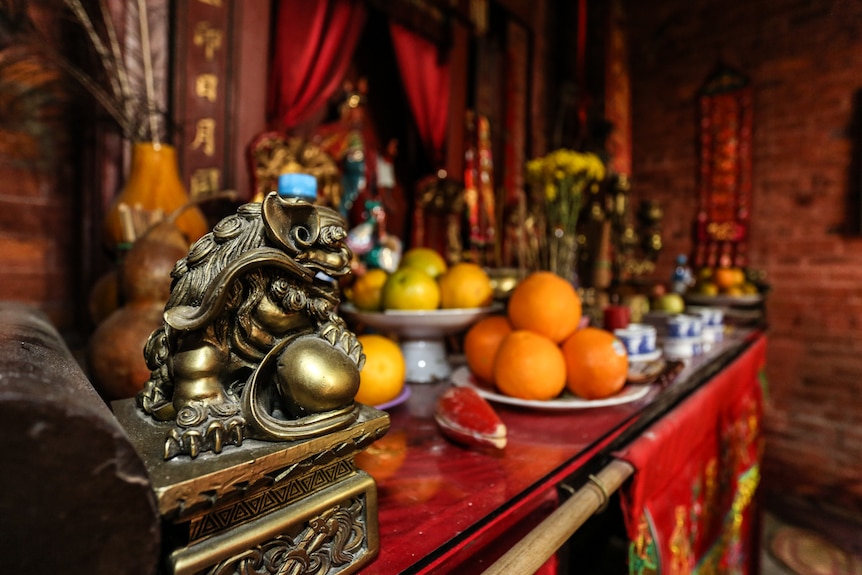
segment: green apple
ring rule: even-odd
[[[685,303],[681,295],[676,293],[668,293],[654,298],[651,308],[656,311],[661,311],[671,313],[683,313],[685,308]]]

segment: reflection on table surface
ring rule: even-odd
[[[664,389],[657,385],[639,401],[619,405],[568,411],[533,410],[494,402],[493,406],[508,428],[508,443],[504,451],[479,451],[463,448],[442,438],[432,415],[437,396],[452,384],[449,380],[428,384],[411,384],[409,400],[389,410],[392,425],[387,435],[356,460],[358,465],[375,477],[378,487],[380,554],[362,573],[418,572],[445,564],[445,572],[458,563],[462,546],[471,546],[467,554],[473,554],[480,545],[529,514],[555,503],[555,485],[578,468],[595,461],[612,440],[634,424],[642,422],[671,397],[677,402],[715,364],[741,352],[755,335],[753,330],[736,329],[706,354],[688,360],[677,378]]]

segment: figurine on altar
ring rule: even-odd
[[[388,233],[386,224],[387,216],[386,212],[380,200],[369,200],[365,201],[366,213],[364,221],[351,229],[348,233],[346,243],[353,253],[356,259],[353,264],[354,272],[360,275],[369,269],[379,268],[391,273],[398,269],[403,251],[403,244],[400,238]]]
[[[467,211],[469,248],[471,259],[482,264],[492,264],[496,258],[496,220],[495,195],[493,179],[493,162],[491,149],[490,126],[487,117],[468,111],[466,115],[467,143],[465,152],[464,193]]]
[[[378,150],[378,139],[367,117],[367,81],[361,77],[356,84],[345,82],[343,89],[343,101],[339,107],[338,121],[321,126],[316,132],[315,138],[340,166],[342,173],[342,193],[338,209],[348,224],[349,233],[347,241],[355,256],[354,267],[358,271],[371,268],[381,268],[392,272],[397,267],[403,249],[400,237],[405,233],[404,219],[405,205],[402,191],[396,179],[394,162],[398,152],[398,140],[390,137],[385,148]]]
[[[397,179],[395,169],[395,161],[398,154],[399,140],[391,137],[381,152],[376,155],[375,167],[372,176],[369,190],[374,197],[380,201],[386,214],[387,230],[396,236],[402,238],[406,236],[407,206],[403,190]]]
[[[361,78],[354,87],[352,82],[345,82],[343,88],[343,100],[339,107],[339,118],[334,122],[323,125],[316,130],[313,138],[339,165],[342,171],[342,191],[338,210],[351,226],[356,223],[351,216],[355,213],[354,207],[358,205],[360,196],[366,189],[368,185],[369,156],[368,151],[376,148],[376,140],[366,121],[367,80]]]
[[[226,444],[242,445],[244,438],[284,441],[313,437],[350,424],[356,416],[353,398],[359,386],[359,372],[364,362],[361,346],[337,313],[338,293],[333,283],[349,274],[351,256],[342,219],[333,209],[312,204],[313,194],[291,194],[295,188],[312,189],[315,181],[312,176],[295,174],[294,183],[269,194],[263,201],[241,205],[235,215],[226,217],[190,248],[188,255],[175,265],[169,301],[164,311],[164,324],[152,333],[143,352],[152,375],[136,398],[142,411],[157,421],[172,424],[165,438],[164,459],[186,454],[195,457],[204,450],[219,453]]]

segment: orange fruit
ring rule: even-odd
[[[468,329],[464,339],[464,351],[467,364],[473,374],[487,382],[494,383],[494,359],[502,341],[512,330],[511,326],[507,318],[501,315],[484,317]]]
[[[501,393],[512,397],[529,400],[548,400],[556,397],[564,390],[566,383],[566,366],[562,351],[554,342],[546,337],[527,330],[515,330],[506,336],[499,346],[494,363],[494,382]]]
[[[410,249],[402,255],[399,267],[413,267],[419,269],[428,273],[431,277],[436,278],[448,269],[446,262],[442,256],[434,249],[425,247],[416,247]]]
[[[731,288],[741,286],[745,281],[745,274],[742,269],[734,267],[721,267],[714,270],[714,280],[715,282],[721,290],[727,290]]]
[[[354,399],[358,402],[373,406],[380,405],[396,398],[403,390],[405,383],[406,364],[400,348],[395,342],[383,336],[375,334],[365,334],[357,337],[362,346],[366,358],[365,363],[360,373],[360,382],[359,389]]]
[[[598,399],[608,397],[620,391],[626,383],[628,371],[628,356],[624,345],[610,332],[592,327],[586,327],[577,331],[560,346],[565,359],[567,387],[574,394],[585,399]]]
[[[356,279],[350,289],[350,301],[359,309],[365,311],[380,311],[382,304],[382,288],[388,278],[388,273],[382,269],[377,268],[370,270]]]
[[[435,279],[423,271],[416,268],[406,267],[398,269],[388,277],[382,288],[382,298],[381,303],[384,310],[429,310],[438,309],[440,302],[440,289]]]
[[[582,314],[581,300],[574,288],[569,282],[551,272],[539,271],[531,274],[515,287],[510,297],[508,305],[508,316],[513,328],[520,330],[528,330],[546,336],[556,343],[560,343],[578,329]]]
[[[487,306],[493,301],[493,285],[491,279],[485,270],[479,265],[468,262],[461,262],[452,266],[438,278],[441,295],[441,309],[477,308]]]

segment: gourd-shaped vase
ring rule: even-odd
[[[111,250],[135,240],[135,234],[142,234],[147,226],[157,221],[159,213],[165,216],[189,204],[189,196],[179,174],[176,151],[173,146],[151,142],[138,142],[133,145],[130,173],[123,189],[113,202],[105,218],[105,241]],[[192,205],[185,208],[175,223],[191,244],[209,231],[205,216],[197,206]]]
[[[151,374],[142,352],[151,333],[162,325],[165,305],[170,296],[171,272],[176,262],[187,254],[188,246],[172,222],[165,220],[149,229],[145,234],[136,240],[125,254],[119,270],[118,283],[123,305],[112,312],[97,326],[90,338],[88,349],[88,365],[92,382],[103,398],[110,401],[132,397],[142,389]]]

